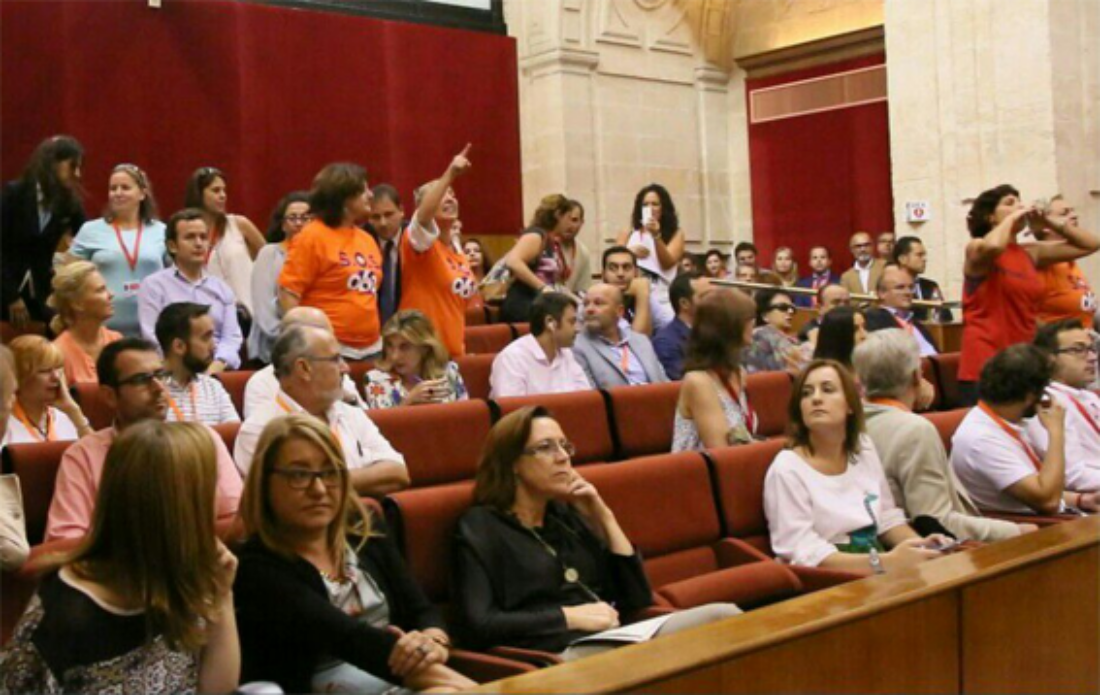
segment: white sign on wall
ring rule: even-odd
[[[911,201],[906,203],[906,221],[912,223],[918,223],[930,220],[930,204],[926,201]]]

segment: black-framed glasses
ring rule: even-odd
[[[118,387],[130,385],[140,387],[147,387],[155,381],[161,384],[165,384],[171,377],[171,372],[166,369],[163,369],[152,372],[146,372],[133,375],[117,382]]]
[[[566,456],[572,458],[576,453],[576,449],[574,444],[567,440],[556,441],[554,440],[546,440],[523,450],[523,454],[551,460],[559,451],[563,452]]]
[[[338,353],[331,356],[321,356],[308,354],[303,356],[304,359],[313,362],[327,362],[337,364],[341,364],[345,363],[345,358],[340,354]]]
[[[1054,351],[1057,354],[1068,354],[1080,357],[1090,354],[1096,355],[1100,354],[1100,347],[1093,345],[1075,345],[1075,346],[1064,348],[1060,348]]]
[[[792,314],[796,313],[796,308],[793,304],[787,303],[780,303],[778,304],[774,304],[769,306],[769,311],[781,311],[785,313]]]
[[[283,476],[291,490],[304,490],[312,486],[314,480],[320,480],[323,486],[327,488],[335,488],[341,485],[343,478],[343,472],[340,468],[330,467],[320,471],[296,468],[273,468],[271,472]]]

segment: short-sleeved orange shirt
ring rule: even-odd
[[[71,385],[79,382],[96,383],[98,379],[96,360],[87,353],[73,340],[70,332],[65,330],[53,342],[60,350],[64,358],[64,363],[63,367],[67,383]],[[124,338],[120,333],[101,326],[99,340],[103,347]]]
[[[325,312],[332,324],[335,336],[340,343],[356,349],[363,349],[374,345],[380,337],[380,323],[377,300],[377,289],[381,286],[382,272],[381,252],[375,240],[366,232],[357,228],[332,228],[315,219],[290,241],[285,264],[279,278],[279,286],[299,297],[301,306],[315,307]]]
[[[476,291],[476,281],[464,255],[448,246],[438,239],[425,251],[419,252],[413,247],[411,230],[406,230],[401,242],[401,298],[400,309],[417,309],[424,313],[432,322],[441,339],[453,358],[464,355],[465,308],[468,300]]]
[[[1039,319],[1043,324],[1065,319],[1079,319],[1088,330],[1092,328],[1097,307],[1097,299],[1082,271],[1076,263],[1071,261],[1051,265],[1039,271],[1045,288]]]

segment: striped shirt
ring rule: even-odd
[[[170,399],[167,417],[168,422],[180,421],[201,422],[208,425],[214,425],[230,422],[240,422],[240,418],[224,386],[216,379],[205,374],[197,374],[188,386],[183,386],[177,383],[174,377],[169,379],[166,384]]]

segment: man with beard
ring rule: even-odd
[[[192,421],[213,425],[229,422],[239,422],[239,417],[225,388],[219,381],[205,373],[214,359],[215,341],[214,321],[209,314],[210,306],[188,302],[178,302],[167,306],[156,320],[156,336],[164,356],[164,366],[172,374],[165,384],[168,394],[167,421]]]
[[[841,284],[852,294],[870,294],[874,292],[886,263],[883,259],[873,257],[872,251],[873,247],[871,234],[861,231],[853,234],[850,240],[850,250],[854,259],[853,267],[846,271],[841,277]]]

